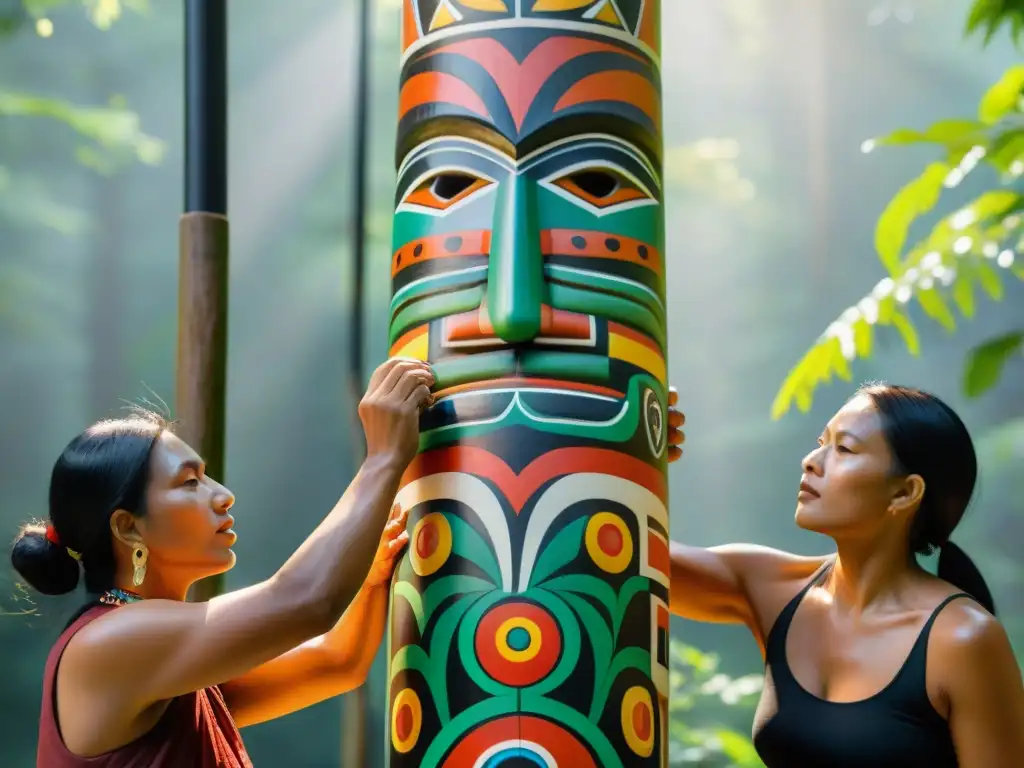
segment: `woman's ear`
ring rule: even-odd
[[[109,523],[112,532],[115,538],[130,549],[133,549],[142,543],[142,537],[136,525],[135,519],[133,515],[124,509],[118,509],[110,516]]]
[[[914,513],[919,507],[923,498],[926,488],[923,478],[917,474],[911,474],[898,480],[892,498],[889,509],[891,514],[902,516]]]

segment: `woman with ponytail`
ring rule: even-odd
[[[991,594],[975,564],[950,538],[970,502],[977,476],[977,460],[969,432],[954,411],[933,395],[911,388],[875,384],[860,389],[826,425],[815,449],[804,458],[796,511],[797,526],[832,537],[837,551],[830,556],[806,557],[752,545],[730,545],[705,549],[672,543],[671,610],[692,620],[746,624],[759,643],[766,659],[766,684],[754,722],[754,743],[767,768],[807,766],[894,768],[1002,768],[1022,763],[1024,752],[1024,684],[1007,635],[997,618]],[[683,416],[672,408],[671,460],[681,456]],[[938,576],[930,575],[916,560],[939,549]]]

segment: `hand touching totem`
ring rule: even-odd
[[[668,619],[668,521],[665,471],[667,434],[659,0],[403,0],[403,51],[397,148],[398,177],[392,261],[391,353],[430,361],[436,374],[436,402],[423,416],[420,451],[405,477],[397,500],[409,513],[410,547],[394,575],[389,651],[388,748],[391,768],[667,767]]]

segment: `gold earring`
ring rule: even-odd
[[[133,552],[133,584],[137,587],[142,585],[146,575],[146,567],[148,556],[148,550],[143,546],[139,546]]]

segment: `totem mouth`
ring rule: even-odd
[[[622,400],[624,393],[611,387],[611,369],[609,357],[591,352],[574,352],[539,349],[531,344],[529,348],[513,347],[488,351],[480,351],[439,360],[431,363],[437,382],[434,392],[438,402],[472,393],[491,392],[495,394],[523,390],[548,391],[552,394],[577,395],[612,400]]]

